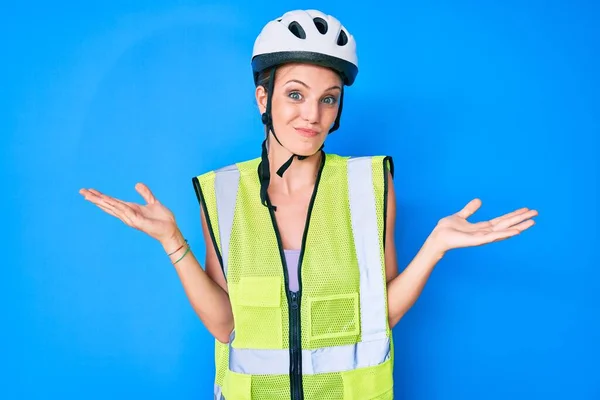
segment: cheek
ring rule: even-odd
[[[300,113],[300,109],[297,105],[286,103],[284,103],[282,107],[282,118],[283,122],[287,123],[290,122],[299,117]]]
[[[323,124],[326,126],[331,126],[334,122],[337,117],[338,109],[337,107],[333,108],[329,107],[327,109],[323,111]]]
[[[272,114],[273,116],[275,126],[279,125],[284,126],[290,123],[299,117],[299,108],[295,105],[284,102],[277,104],[278,105],[273,104]]]

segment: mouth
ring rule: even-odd
[[[305,128],[295,128],[297,132],[301,135],[305,137],[314,137],[318,135],[319,133],[320,132],[311,129]]]

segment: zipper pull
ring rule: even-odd
[[[292,292],[291,295],[291,305],[292,309],[297,309],[298,307],[297,294],[296,292]]]

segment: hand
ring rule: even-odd
[[[477,246],[506,239],[519,234],[534,225],[533,217],[538,215],[537,211],[526,208],[521,208],[488,221],[473,223],[468,222],[467,219],[475,213],[481,206],[481,201],[478,199],[473,199],[461,210],[455,214],[446,217],[440,220],[430,236],[430,240],[435,243],[436,249],[442,254],[449,250],[457,248]]]
[[[127,225],[137,229],[162,242],[172,237],[174,237],[178,230],[173,213],[158,201],[147,186],[139,182],[135,187],[136,191],[143,197],[147,204],[143,205],[124,201],[105,195],[94,189],[82,189],[78,192],[87,200],[95,204],[101,209],[109,214],[118,218]]]

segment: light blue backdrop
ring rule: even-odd
[[[542,399],[600,399],[598,264],[598,176],[600,7],[593,1],[435,1],[371,3],[282,1],[278,2],[121,1],[63,2],[25,2],[0,5],[0,104],[3,255],[0,399],[209,399],[213,383],[213,341],[189,305],[172,266],[157,243],[85,202],[77,192],[82,187],[93,187],[126,200],[140,200],[133,184],[144,181],[174,213],[199,258],[204,258],[198,206],[190,177],[229,163],[259,156],[262,129],[254,101],[249,62],[253,41],[264,23],[290,9],[315,7],[337,16],[357,38],[361,69],[356,84],[347,91],[342,128],[327,140],[326,151],[352,155],[389,154],[395,158],[398,201],[397,242],[401,267],[406,266],[439,218],[454,212],[475,196],[484,201],[476,220],[489,218],[522,206],[538,208],[537,226],[520,237],[488,246],[452,252],[437,266],[420,300],[396,328],[396,393],[399,400]]]

